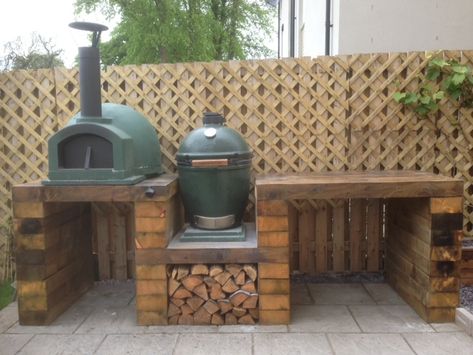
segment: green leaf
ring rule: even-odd
[[[414,93],[407,93],[403,103],[407,105],[411,105],[416,103],[418,100],[418,95]]]
[[[466,79],[466,75],[465,74],[461,74],[455,73],[452,77],[452,78],[451,82],[455,85],[459,85]]]
[[[427,71],[426,77],[428,80],[435,81],[440,76],[441,72],[439,68],[435,67],[429,67]]]
[[[416,107],[414,111],[420,115],[423,116],[425,116],[430,113],[430,111],[427,107],[423,106],[420,106]]]
[[[422,94],[429,95],[430,95],[430,92],[431,94],[433,88],[431,84],[426,84],[422,86],[421,89]]]
[[[448,91],[448,90],[450,87],[452,83],[452,77],[450,76],[448,77],[442,82],[441,86],[444,91]]]
[[[459,74],[465,74],[469,71],[467,67],[462,65],[454,65],[456,66],[452,66],[452,71]]]
[[[429,62],[429,66],[435,66],[441,68],[445,67],[451,65],[446,61],[442,59],[438,58],[434,58]]]
[[[438,101],[444,98],[445,94],[444,91],[439,91],[435,93],[432,96],[433,100]]]
[[[431,101],[431,97],[427,96],[423,96],[419,98],[419,102],[422,104],[426,105],[430,103]]]
[[[459,99],[461,95],[461,90],[459,89],[454,90],[450,91],[450,96],[451,96],[453,100],[457,100]]]
[[[396,92],[393,95],[393,99],[397,102],[399,103],[400,102],[406,97],[406,93]]]
[[[432,101],[433,102],[431,102],[426,106],[429,110],[429,111],[433,112],[437,111],[439,107],[438,104]]]

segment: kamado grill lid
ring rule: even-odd
[[[176,155],[177,162],[179,166],[196,166],[192,161],[205,160],[227,160],[227,164],[222,164],[222,166],[233,165],[243,165],[251,163],[252,154],[248,145],[238,132],[224,125],[226,119],[218,113],[209,112],[204,114],[203,122],[204,126],[191,131],[188,136],[184,139]]]

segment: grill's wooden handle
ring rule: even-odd
[[[192,167],[202,167],[200,168],[209,167],[221,167],[228,166],[228,159],[204,159],[202,160],[192,160]]]

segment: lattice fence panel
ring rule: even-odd
[[[167,172],[175,171],[175,155],[180,144],[189,131],[200,125],[203,111],[215,111],[225,114],[229,125],[242,133],[254,152],[253,172],[258,174],[267,173],[325,171],[406,169],[432,171],[450,176],[461,176],[465,182],[465,227],[469,236],[473,236],[473,156],[473,115],[471,110],[459,110],[444,104],[436,120],[422,120],[393,101],[392,94],[399,90],[416,88],[422,78],[427,60],[425,53],[399,53],[274,60],[175,64],[110,67],[102,72],[103,101],[127,104],[147,117],[159,133],[164,167]],[[80,110],[77,68],[34,71],[19,71],[0,74],[0,180],[0,222],[5,224],[10,215],[12,184],[43,178],[47,169],[47,139]],[[473,52],[444,52],[445,57],[453,57],[473,65]],[[461,124],[453,124],[458,118]]]
[[[36,180],[44,177],[47,170],[47,140],[59,127],[56,112],[56,101],[54,77],[54,73],[50,70],[27,71],[21,70],[0,75],[0,113],[1,123],[0,130],[1,134],[0,157],[0,223],[6,223],[11,213],[11,186],[15,183]]]

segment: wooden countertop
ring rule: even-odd
[[[60,186],[42,185],[40,181],[13,186],[12,191],[13,202],[86,202],[90,201],[97,202],[110,202],[155,201],[166,200],[177,192],[178,186],[177,182],[178,178],[176,174],[164,174],[154,178],[147,179],[134,185],[103,185],[71,186]],[[154,190],[154,195],[150,198],[144,193],[150,188]]]
[[[256,177],[255,185],[257,200],[264,200],[279,199],[283,200],[296,199],[334,199],[357,198],[398,198],[463,196],[463,179],[451,178],[426,172],[408,171],[378,171],[376,172],[341,172],[325,173],[262,175]]]

